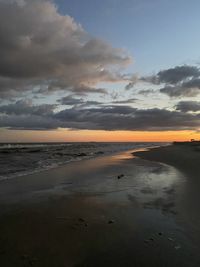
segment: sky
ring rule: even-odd
[[[133,70],[148,74],[161,69],[172,67],[177,64],[184,64],[193,63],[200,60],[199,51],[199,43],[200,39],[199,30],[200,23],[199,16],[199,12],[200,4],[198,0],[187,1],[181,0],[172,1],[168,0],[104,0],[100,1],[96,0],[84,0],[86,1],[77,0],[73,1],[57,0],[60,12],[64,14],[69,14],[82,24],[87,31],[95,36],[102,38],[120,47],[124,47],[130,52],[134,59]]]
[[[200,55],[199,50],[200,36],[199,32],[200,24],[199,10],[200,2],[196,0],[187,1],[173,0],[122,0],[77,0],[71,1],[67,0],[0,0],[0,142],[36,142],[107,141],[165,141],[199,139],[200,119]]]

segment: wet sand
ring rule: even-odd
[[[179,211],[177,215],[179,221],[185,228],[186,234],[192,236],[192,239],[197,241],[199,244],[200,236],[200,211],[199,207],[200,199],[200,146],[187,143],[180,145],[172,145],[164,147],[153,148],[147,151],[143,152],[137,152],[134,154],[142,159],[148,160],[154,162],[158,162],[168,164],[168,166],[172,166],[181,173],[184,177],[181,194],[176,193],[176,197],[179,199],[177,207]]]
[[[132,156],[132,150],[115,155],[105,156],[79,162],[74,162],[53,170],[0,182],[0,266],[62,266],[68,267],[129,266],[200,266],[199,246],[200,242],[198,219],[199,212],[196,207],[193,211],[196,215],[192,217],[190,209],[194,199],[190,199],[191,203],[188,203],[192,183],[188,176],[187,172],[175,167],[157,162],[151,157],[152,161]],[[154,152],[137,152],[137,156],[145,157]],[[121,174],[125,175],[118,179]]]

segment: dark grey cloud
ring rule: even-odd
[[[158,83],[176,84],[185,80],[189,78],[192,78],[200,76],[200,71],[198,67],[194,66],[182,65],[184,66],[176,66],[176,67],[158,72],[156,79]]]
[[[20,79],[13,78],[7,77],[2,77],[0,74],[0,99],[7,98],[14,98],[23,95],[23,92],[32,90],[33,86],[37,85],[37,82],[32,80]]]
[[[74,95],[69,95],[62,98],[58,100],[58,104],[59,103],[63,105],[75,106],[76,105],[83,107],[93,106],[97,106],[106,105],[105,103],[97,101],[85,100],[83,99],[85,98],[81,98],[73,97],[77,95],[72,94]],[[116,101],[112,101],[111,104],[132,104],[136,102],[138,100],[134,98],[129,99]],[[108,106],[107,104],[107,107],[109,107],[113,108],[114,106],[115,105]]]
[[[162,83],[166,84],[175,85],[179,83],[180,82],[191,79],[196,78],[200,76],[200,70],[197,66],[181,65],[183,66],[178,66],[164,70],[159,71],[156,75],[141,77],[140,80],[143,81],[155,84],[162,84]]]
[[[163,109],[144,109],[142,110],[125,106],[105,106],[107,107],[85,109],[83,110],[75,109],[65,110],[55,115],[58,120],[58,118],[62,121],[69,122],[69,121],[73,122],[73,127],[76,128],[76,122],[78,123],[77,125],[83,129],[90,129],[113,130],[149,130],[147,131],[158,130],[160,131],[165,130],[175,130],[192,129],[196,129],[199,125],[200,115],[195,115],[189,114],[176,111],[171,111]],[[89,124],[90,128],[87,128]]]
[[[182,112],[188,112],[192,111],[193,112],[200,111],[200,102],[196,101],[181,101],[175,106],[176,110],[178,110]]]
[[[0,106],[0,113],[6,114],[9,115],[28,115],[26,114],[33,115],[48,116],[53,114],[53,111],[56,109],[57,105],[53,104],[47,104],[37,105],[33,105],[32,101],[30,100],[20,100],[13,104],[4,105]]]
[[[81,95],[79,94],[85,95],[89,93],[90,94],[104,94],[104,95],[108,94],[107,90],[103,88],[99,88],[93,87],[83,86],[84,85],[77,87],[77,86],[70,89],[69,87],[69,91],[71,90],[73,92],[77,95]]]
[[[173,86],[166,86],[160,89],[160,92],[166,94],[171,97],[192,97],[197,96],[200,92],[200,78],[195,79],[195,78],[187,81],[183,81],[183,82]]]
[[[79,98],[74,98],[73,95],[69,95],[69,96],[64,97],[58,100],[59,103],[63,105],[73,105],[71,106],[76,105],[80,105],[84,103],[84,100]]]
[[[176,67],[160,71],[155,75],[150,76],[146,77],[143,77],[139,80],[157,85],[159,85],[164,84],[163,88],[160,89],[160,92],[166,94],[171,97],[193,97],[199,94],[200,92],[200,69],[196,66],[182,65],[184,66],[176,66]]]
[[[60,121],[50,117],[37,115],[32,115],[26,114],[28,115],[4,115],[0,116],[0,127],[5,127],[10,129],[21,130],[19,129],[26,130],[51,130],[59,128],[59,127],[64,128],[66,127],[66,123]]]
[[[198,114],[187,113],[179,109],[179,111],[172,111],[164,109],[139,109],[124,105],[94,105],[89,105],[86,101],[85,105],[75,105],[71,108],[67,108],[61,111],[56,112],[55,107],[43,105],[37,106],[31,105],[31,103],[22,105],[20,109],[16,109],[17,103],[5,106],[1,106],[0,127],[7,127],[11,129],[45,129],[47,130],[61,128],[79,129],[102,130],[143,130],[154,131],[175,130],[198,129],[200,122],[200,115]]]
[[[95,105],[100,105],[103,103],[96,101],[88,101],[88,100],[86,101],[82,98],[75,98],[74,95],[69,95],[67,96],[62,98],[58,100],[58,104],[59,103],[63,105],[76,106],[74,105],[83,106],[81,107],[86,106],[86,107],[89,106],[93,105],[97,106]]]
[[[93,86],[100,82],[115,82],[124,80],[124,76],[120,74],[118,70],[126,66],[132,60],[127,53],[121,49],[115,48],[103,41],[92,37],[71,17],[61,15],[53,1],[47,0],[13,0],[4,1],[0,0],[0,7],[0,96],[5,97],[15,92],[31,90],[35,86],[46,86],[46,90],[82,90],[95,91]],[[104,89],[97,89],[100,94]]]

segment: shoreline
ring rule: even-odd
[[[184,178],[174,167],[133,157],[130,150],[112,155],[108,155],[77,162],[73,162],[52,170],[1,182],[0,193],[1,212],[0,217],[0,264],[5,267],[19,267],[24,266],[47,267],[103,267],[139,266],[144,267],[167,266],[198,267],[200,262],[199,251],[200,235],[193,236],[193,228],[185,227],[185,224],[179,223],[179,218],[182,212],[178,206],[179,197],[186,198],[182,182]],[[184,212],[187,208],[183,204]],[[147,153],[139,151],[134,153]],[[189,215],[183,220],[187,221]]]
[[[180,175],[182,175],[182,180],[178,187],[173,187],[174,192],[180,192],[177,195],[177,206],[178,210],[177,219],[187,230],[185,231],[188,233],[193,232],[193,238],[198,240],[200,248],[200,212],[199,208],[200,198],[200,181],[199,177],[200,171],[200,152],[199,141],[196,146],[192,143],[187,142],[180,145],[174,144],[165,147],[153,148],[147,151],[134,153],[135,156],[147,161],[164,164],[167,166],[171,166],[177,170],[180,171]],[[166,174],[166,180],[168,177]]]
[[[51,194],[65,194],[65,187],[76,187],[77,180],[73,181],[74,176],[80,182],[78,176],[85,173],[86,179],[91,179],[91,173],[99,172],[104,165],[107,168],[111,168],[112,173],[115,167],[126,160],[130,160],[134,159],[133,153],[137,151],[143,151],[149,148],[144,147],[142,148],[137,148],[104,154],[99,155],[89,158],[83,158],[80,160],[71,161],[67,163],[50,169],[38,171],[33,173],[12,177],[14,178],[0,180],[0,204],[6,202],[11,203],[16,200],[19,203],[23,201],[26,197],[31,199],[40,201],[40,197],[48,195],[48,191]],[[120,171],[115,173],[116,177],[121,174]],[[72,174],[72,178],[70,177]]]
[[[24,172],[18,173],[14,173],[13,175],[7,176],[0,176],[0,182],[6,180],[14,179],[20,177],[22,177],[44,172],[53,170],[61,167],[71,163],[76,162],[93,159],[100,157],[109,156],[133,150],[133,151],[139,149],[143,149],[142,145],[143,147],[144,145],[144,149],[147,148],[147,149],[152,147],[152,142],[151,145],[147,142],[143,144],[139,142],[138,142],[136,147],[130,148],[122,148],[118,150],[114,151],[98,151],[94,153],[90,154],[85,154],[84,150],[82,153],[79,154],[84,154],[84,155],[79,157],[75,157],[65,161],[59,161],[55,162],[47,167],[44,166],[36,169],[31,169]],[[124,144],[128,144],[131,145],[128,142]],[[141,145],[138,146],[138,144],[141,144]],[[156,144],[155,147],[157,146]]]
[[[135,157],[136,156],[142,159],[152,161],[163,163],[174,167],[178,169],[191,177],[199,176],[198,175],[199,170],[200,172],[200,147],[198,146],[194,146],[187,143],[186,145],[182,144],[183,145],[178,145],[172,144],[168,146],[162,146],[154,148],[151,148],[146,151],[137,152],[133,153]]]

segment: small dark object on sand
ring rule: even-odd
[[[84,222],[86,221],[82,218],[77,219],[80,221],[78,222]]]
[[[114,220],[110,220],[109,219],[108,224],[113,224],[114,222]]]
[[[119,174],[117,178],[120,179],[125,176],[123,175],[125,174],[120,174],[120,176]]]
[[[161,235],[164,233],[160,232],[157,234],[161,236]]]

